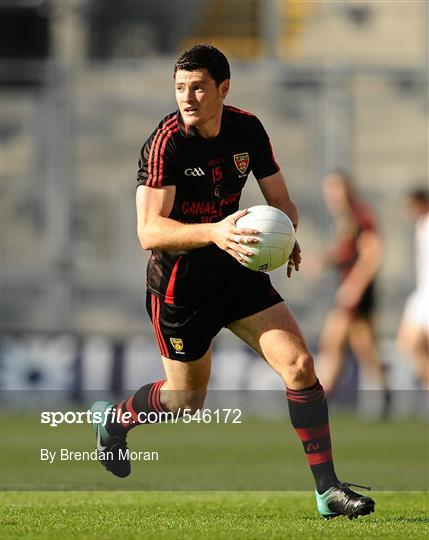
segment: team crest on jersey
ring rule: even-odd
[[[241,173],[245,173],[248,167],[249,163],[249,153],[245,152],[246,153],[236,154],[233,156],[235,165],[237,168]]]
[[[180,338],[170,338],[170,341],[173,347],[178,353],[182,352],[183,348],[183,340]]]

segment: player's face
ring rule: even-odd
[[[175,77],[175,91],[176,99],[179,109],[184,121],[187,125],[202,128],[220,118],[223,105],[223,101],[229,89],[229,81],[225,80],[218,87],[205,68],[204,69],[192,71],[178,70]]]
[[[334,214],[343,213],[349,209],[349,205],[347,191],[344,181],[337,175],[329,175],[324,179],[323,188],[326,204],[330,211]]]

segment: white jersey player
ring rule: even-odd
[[[408,195],[407,210],[415,226],[416,270],[416,288],[407,299],[399,332],[398,341],[400,347],[411,355],[415,365],[417,373],[424,387],[429,390],[429,192],[423,189],[413,191]]]

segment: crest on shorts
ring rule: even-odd
[[[245,152],[246,153],[236,154],[233,156],[235,165],[237,168],[241,173],[245,173],[248,167],[249,163],[249,153]]]
[[[177,352],[181,352],[183,349],[183,340],[179,338],[170,338],[170,341],[173,347]]]

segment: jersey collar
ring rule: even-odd
[[[185,123],[179,110],[177,112],[177,119],[179,127],[180,132],[183,137],[188,138],[198,137],[198,131],[192,126],[187,126]],[[221,126],[221,131],[224,126],[231,124],[231,120],[227,109],[224,105],[222,113]]]
[[[188,138],[198,137],[198,134],[196,129],[192,126],[190,126],[186,125],[181,114],[179,110],[177,112],[177,119],[179,127],[180,132],[183,137]]]

